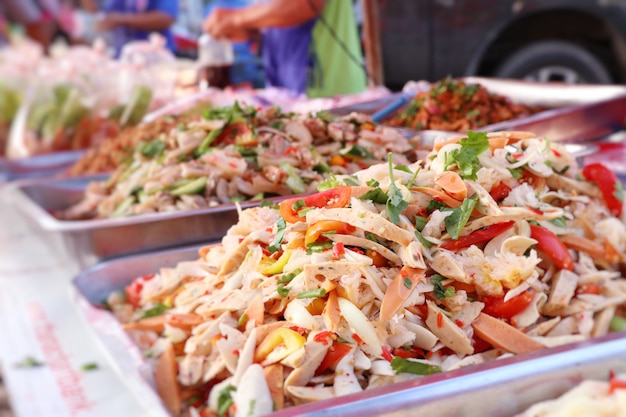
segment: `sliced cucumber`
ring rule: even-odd
[[[131,126],[140,123],[150,106],[152,99],[153,93],[151,89],[145,86],[136,86],[133,90],[130,98],[124,109],[124,111],[120,119],[120,123],[124,126]]]
[[[205,189],[207,184],[207,177],[200,177],[178,186],[169,193],[176,196],[183,195],[190,195],[203,193]]]

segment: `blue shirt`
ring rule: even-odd
[[[168,14],[176,20],[178,13],[178,0],[104,0],[103,5],[103,11],[108,12],[135,13],[141,13],[149,11],[160,11]],[[141,40],[147,40],[149,36],[153,31],[149,31],[123,26],[119,26],[111,30],[112,42],[116,52],[117,57],[125,44],[132,41]],[[175,47],[171,30],[169,28],[157,32],[164,36],[167,42],[167,45],[170,50],[175,51]]]

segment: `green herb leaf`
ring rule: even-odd
[[[366,193],[358,197],[361,200],[370,200],[376,203],[380,204],[384,204],[388,201],[389,197],[383,190],[379,188],[375,188],[375,189],[367,191]]]
[[[284,131],[285,125],[283,121],[281,120],[276,120],[269,123],[269,126],[275,129],[282,131]]]
[[[408,183],[407,184],[407,188],[411,188],[413,186],[417,176],[419,173],[421,169],[421,167],[414,172],[412,177]]]
[[[142,311],[141,317],[142,319],[161,315],[167,310],[167,306],[162,303],[158,303],[153,307]]]
[[[326,294],[326,290],[324,288],[320,288],[318,289],[314,289],[305,291],[298,293],[297,297],[295,297],[299,299],[314,298],[318,298],[322,297]]]
[[[508,169],[511,174],[513,178],[518,179],[522,178],[523,174],[522,175],[523,169],[519,168],[515,168],[517,169]]]
[[[445,218],[444,222],[448,233],[453,240],[458,240],[461,231],[466,224],[477,202],[476,196],[473,197],[465,199],[462,204],[462,205],[456,208],[452,209],[452,214]]]
[[[286,224],[284,218],[279,217],[277,221],[277,231],[275,236],[268,247],[268,251],[271,253],[274,253],[280,250],[282,242],[284,238],[286,228]]]
[[[461,148],[450,152],[456,163],[460,172],[461,177],[465,179],[477,179],[476,173],[482,166],[479,161],[478,156],[489,149],[489,141],[486,133],[469,131],[466,138],[461,139],[460,143]]]
[[[40,367],[45,365],[45,363],[38,360],[31,356],[27,356],[21,361],[15,364],[16,367],[21,368],[31,368]]]
[[[229,409],[234,403],[232,396],[232,392],[236,391],[236,387],[229,384],[223,389],[219,392],[218,397],[218,417],[225,417]]]
[[[327,123],[330,123],[334,121],[335,120],[335,116],[332,115],[332,114],[325,110],[321,110],[323,111],[319,111],[315,114],[315,118],[316,117]]]
[[[299,209],[305,207],[306,205],[305,201],[303,199],[299,199],[294,203],[292,205],[292,209],[297,212]]]
[[[318,191],[323,191],[341,186],[341,184],[337,178],[333,175],[331,173],[331,176],[325,180],[319,183],[317,186]]]
[[[394,168],[394,169],[400,171],[405,172],[410,174],[414,174],[407,166],[403,165],[399,165]]]
[[[415,231],[415,235],[418,240],[422,245],[423,246],[427,248],[431,248],[434,244],[423,237],[421,233],[417,230]]]
[[[422,216],[416,215],[415,218],[415,225],[416,229],[420,232],[423,231],[424,228],[428,222],[428,220],[427,218]]]
[[[370,232],[366,231],[365,234],[366,239],[377,243],[382,244],[374,234]]]
[[[388,194],[388,199],[386,203],[386,208],[390,219],[393,223],[397,225],[400,221],[399,214],[408,206],[408,202],[404,200],[401,192],[395,184],[393,174],[393,168],[392,155],[390,152],[388,155],[388,161],[390,177],[390,184]]]
[[[326,164],[322,163],[319,163],[315,165],[313,169],[317,172],[321,174],[330,174],[334,173],[332,171]]]
[[[403,280],[403,283],[406,288],[411,289],[412,287],[412,281],[407,277],[406,276]]]
[[[166,147],[165,143],[158,139],[156,139],[149,142],[140,145],[138,149],[141,155],[147,158],[153,158],[160,155],[164,151]]]
[[[431,211],[446,209],[448,208],[444,203],[433,199],[433,200],[430,201],[426,209],[428,210],[426,211]]]
[[[566,228],[567,226],[567,220],[563,215],[562,217],[556,218],[552,220],[550,220],[550,224],[551,223],[558,227],[562,228]]]
[[[354,145],[350,148],[341,150],[339,153],[344,156],[350,156],[368,159],[375,159],[374,155],[365,148],[359,145]]]
[[[391,364],[392,368],[396,374],[407,373],[417,375],[429,375],[439,373],[442,371],[441,367],[436,365],[428,364],[407,359],[397,356],[392,359]]]
[[[430,279],[434,286],[434,293],[436,297],[440,300],[451,297],[455,294],[455,289],[452,287],[444,287],[441,282],[447,279],[439,274],[433,274]]]
[[[366,184],[371,187],[377,187],[379,186],[379,182],[378,181],[374,179],[371,179],[367,181]]]
[[[80,369],[83,371],[88,371],[100,369],[97,363],[88,363],[83,365],[82,365]]]

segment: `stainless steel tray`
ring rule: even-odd
[[[79,201],[90,181],[101,177],[79,177],[77,178],[26,181],[16,184],[14,197],[16,202],[26,214],[44,230],[61,233],[69,251],[81,267],[86,267],[103,260],[127,254],[138,253],[220,239],[238,219],[237,206],[232,203],[204,209],[150,214],[123,218],[83,220],[78,221],[60,220],[54,217],[51,212],[64,209]],[[252,207],[259,202],[243,202],[239,204],[243,208]]]
[[[531,116],[490,125],[476,130],[480,131],[517,130],[530,131],[554,141],[569,142],[581,142],[599,139],[624,128],[626,119],[626,86],[610,85],[571,85],[559,83],[541,83],[477,77],[460,78],[469,83],[479,83],[491,92],[506,96],[516,103],[535,106],[541,106],[551,108]],[[356,110],[367,114],[374,114],[404,95],[414,93],[402,92],[387,98],[331,110],[334,114],[342,115]],[[431,136],[430,132],[424,135]]]
[[[0,180],[8,181],[17,179],[47,177],[55,175],[64,171],[74,164],[84,154],[84,150],[72,151],[57,152],[12,160],[0,156]]]
[[[536,402],[556,397],[585,378],[607,379],[609,371],[626,372],[626,333],[618,333],[601,338],[523,355],[513,356],[474,366],[420,378],[339,398],[292,408],[272,414],[273,417],[302,416],[385,416],[430,415],[443,417],[474,416],[509,417]],[[172,266],[178,261],[197,259],[197,247],[125,257],[99,264],[80,273],[73,281],[76,299],[88,325],[109,353],[114,364],[123,375],[133,393],[143,400],[150,409],[150,415],[168,415],[155,396],[149,371],[137,348],[131,343],[112,314],[98,306],[111,291],[121,289],[136,277],[157,271],[159,267]]]

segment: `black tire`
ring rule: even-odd
[[[577,83],[586,83],[609,84],[613,82],[612,78],[604,65],[597,57],[580,46],[573,43],[562,41],[542,41],[525,46],[508,57],[495,71],[494,76],[501,78],[525,79],[539,81],[561,81]],[[550,76],[553,72],[555,76],[553,80]],[[558,79],[562,75],[562,79]]]

